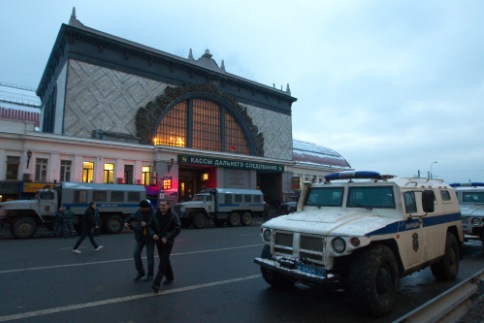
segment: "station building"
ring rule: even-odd
[[[219,66],[208,50],[195,60],[191,49],[186,59],[102,32],[84,25],[77,18],[74,9],[68,24],[62,24],[36,93],[41,100],[41,117],[38,132],[33,123],[14,124],[1,119],[0,139],[4,143],[0,149],[0,161],[8,164],[12,157],[17,157],[21,166],[16,176],[29,187],[63,181],[138,184],[145,185],[152,195],[166,197],[175,201],[187,200],[202,189],[215,187],[261,189],[266,201],[285,199],[298,192],[303,181],[321,181],[324,174],[351,168],[346,160],[334,150],[292,139],[292,105],[297,99],[291,95],[289,83],[285,89],[268,86],[234,75],[225,70],[224,60]],[[0,180],[6,177],[6,171],[0,168]],[[23,187],[20,193],[28,193]]]

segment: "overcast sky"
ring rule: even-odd
[[[223,59],[227,72],[267,85],[285,89],[288,83],[292,94],[298,100],[292,105],[293,137],[336,150],[357,170],[373,170],[400,176],[427,175],[431,168],[434,176],[452,182],[484,181],[484,0],[417,0],[373,1],[345,0],[263,0],[232,1],[228,0],[144,0],[140,1],[106,0],[1,0],[0,5],[0,82],[36,89],[62,23],[68,23],[74,6],[78,20],[88,27],[147,46],[186,58],[191,47],[196,60],[208,49],[219,66]]]

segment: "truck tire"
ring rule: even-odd
[[[390,248],[384,245],[375,245],[357,255],[352,264],[349,273],[349,283],[352,299],[355,305],[368,314],[379,317],[383,316],[391,312],[395,306],[397,299],[399,287],[399,272],[396,257]]]
[[[252,214],[249,212],[244,212],[242,215],[241,219],[241,223],[243,226],[247,226],[251,224],[252,222]]]
[[[204,228],[206,223],[206,219],[204,214],[199,212],[200,213],[196,213],[193,217],[193,222],[192,220],[193,227],[197,229]]]
[[[282,289],[290,289],[294,287],[295,283],[293,280],[279,273],[261,266],[261,273],[265,281],[270,285],[275,288]],[[263,248],[261,255],[261,258],[268,259],[271,257],[270,251],[270,247],[266,244]]]
[[[11,232],[14,237],[20,239],[25,239],[33,237],[37,231],[38,227],[36,220],[31,217],[27,216],[22,216],[15,220],[11,227]]]
[[[459,247],[456,239],[453,233],[447,232],[445,246],[445,252],[442,258],[436,263],[431,266],[431,270],[435,278],[442,280],[451,280],[456,278],[459,268],[459,261],[460,257],[459,252]]]
[[[124,226],[124,224],[121,216],[117,215],[111,215],[105,220],[103,224],[103,228],[104,232],[109,233],[117,233],[121,232]]]
[[[232,227],[237,226],[239,226],[241,222],[241,219],[239,213],[235,212],[234,212],[230,214],[227,220],[228,225]]]

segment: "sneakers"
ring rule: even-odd
[[[77,249],[73,249],[72,252],[76,254],[81,254],[81,251]]]
[[[98,246],[95,250],[96,251],[100,251],[103,247],[103,245]]]

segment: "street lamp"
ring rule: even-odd
[[[434,178],[433,177],[433,173],[432,168],[433,164],[435,164],[439,162],[435,161],[431,163],[430,166],[430,179]]]

